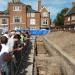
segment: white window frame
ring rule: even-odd
[[[27,13],[27,17],[30,17],[30,13]]]
[[[48,25],[48,20],[47,19],[43,19],[42,21],[42,25]]]
[[[35,13],[31,13],[31,17],[35,17]]]
[[[74,20],[75,20],[75,16],[72,16],[71,19]]]
[[[43,17],[49,17],[49,16],[48,12],[43,12]]]
[[[0,25],[7,25],[8,24],[7,19],[8,18],[2,18],[2,24]],[[7,20],[6,21],[6,23],[3,23],[3,19]]]
[[[30,25],[35,25],[36,24],[36,20],[32,18],[30,20]]]
[[[13,11],[21,11],[20,6],[13,6]]]
[[[70,21],[70,17],[69,18],[68,16],[67,21]]]
[[[20,29],[22,28],[20,27],[16,27],[18,26],[14,27],[15,30]]]
[[[18,16],[14,16],[13,19],[13,23],[17,24],[22,23],[22,17]],[[15,19],[19,19],[20,21],[21,22],[16,22]]]
[[[32,26],[32,27],[29,28],[31,29],[37,29],[37,28]]]

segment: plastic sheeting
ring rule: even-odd
[[[45,35],[49,33],[50,31],[51,33],[51,30],[45,29],[32,29],[28,30],[15,30],[17,31],[24,32],[28,32],[32,35]]]
[[[44,29],[32,29],[31,31],[30,29],[31,35],[44,35],[49,34],[47,33],[51,31],[50,30]]]

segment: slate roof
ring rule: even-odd
[[[68,16],[72,14],[75,14],[75,6],[72,7],[72,8],[68,10],[68,12],[64,15],[67,16]]]
[[[32,8],[30,5],[27,5],[27,11],[28,13],[32,13],[39,12],[33,9]]]
[[[30,5],[26,5],[27,9],[26,9],[28,13],[32,13],[39,12],[33,9],[32,8]],[[8,13],[9,15],[8,10],[4,10],[6,11],[0,11],[0,14],[8,15]]]
[[[4,10],[6,11],[0,11],[0,14],[4,14],[7,15],[8,14],[8,10]]]

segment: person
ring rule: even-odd
[[[3,74],[8,75],[9,75],[9,70],[7,65],[7,61],[5,61],[5,56],[4,58],[5,54],[8,54],[9,53],[9,49],[7,45],[6,45],[8,41],[8,38],[6,36],[2,36],[1,39],[0,52],[0,70]]]
[[[15,42],[14,43],[13,49],[16,60],[18,66],[19,62],[20,64],[22,50],[23,48],[23,44],[21,44],[20,38],[21,38],[19,34],[16,34],[14,37]]]
[[[14,41],[15,31],[11,31],[9,34],[9,37],[7,45],[9,48],[11,53],[12,52],[13,52]]]
[[[0,70],[0,75],[2,75],[1,71]]]
[[[26,42],[27,38],[26,34],[22,32],[20,36],[22,38],[20,39],[22,44],[26,45]]]
[[[21,39],[21,43],[24,43],[24,36],[22,32],[20,36],[21,37],[20,41]]]
[[[9,36],[8,32],[5,32],[3,36],[7,36],[5,37],[9,38]]]
[[[27,31],[26,33],[26,45],[28,46],[30,42],[30,35]]]
[[[0,66],[0,75],[2,75],[1,70],[2,66],[1,68],[1,65]],[[0,43],[0,53],[2,48],[2,47]],[[0,58],[0,64],[1,64],[2,58],[1,60]]]

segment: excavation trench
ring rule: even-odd
[[[53,56],[52,53],[48,52],[47,48],[46,48],[44,43],[42,38],[42,40],[38,38],[36,39],[36,43],[35,54],[36,52],[35,60],[36,64],[34,65],[36,65],[37,75],[64,75],[64,74],[60,65],[61,65],[60,62],[60,57],[58,56]]]
[[[61,52],[63,51],[59,48],[57,47],[56,49],[56,46],[53,46],[55,45],[50,42],[49,41],[47,38],[39,37],[37,37],[35,44],[35,68],[36,74],[33,75],[75,75],[75,62],[69,55],[64,52]]]

